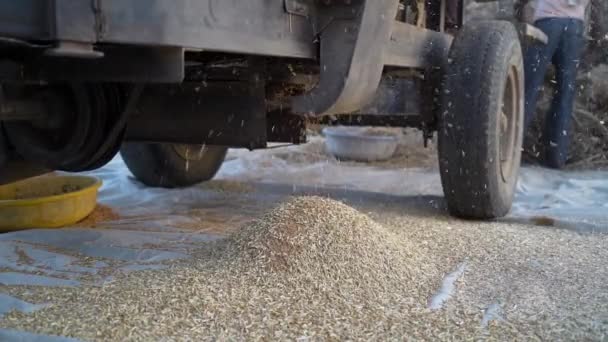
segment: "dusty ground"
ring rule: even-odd
[[[234,150],[220,173],[220,180],[187,190],[175,191],[144,189],[129,179],[119,160],[97,173],[107,181],[101,195],[103,204],[112,208],[121,218],[108,222],[96,222],[97,228],[2,234],[0,240],[0,328],[0,340],[26,336],[24,332],[92,340],[295,340],[391,340],[416,339],[469,340],[607,340],[608,332],[608,245],[608,229],[606,173],[554,173],[528,168],[523,174],[513,215],[500,222],[477,223],[451,219],[445,211],[432,154],[417,150],[411,155],[400,154],[393,162],[372,166],[339,162],[324,154],[320,138],[307,146],[250,153]]]

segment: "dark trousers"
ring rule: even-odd
[[[576,91],[576,79],[580,59],[584,45],[584,22],[580,20],[561,18],[551,18],[538,20],[535,25],[545,33],[549,39],[548,44],[536,44],[529,46],[525,54],[525,75],[526,81],[525,108],[526,118],[525,127],[527,128],[534,119],[539,91],[543,84],[550,63],[554,64],[556,71],[556,89],[550,110],[547,115],[544,129],[545,153],[544,161],[546,166],[553,168],[562,168],[567,160],[570,139],[569,134]]]

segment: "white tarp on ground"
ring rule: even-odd
[[[528,220],[543,217],[552,219],[556,221],[556,225],[565,228],[583,231],[603,231],[608,232],[608,172],[564,172],[535,168],[527,168],[522,171],[517,189],[517,193],[511,217],[518,219]]]
[[[431,202],[441,202],[441,188],[438,172],[433,169],[416,169],[371,167],[321,158],[313,162],[293,161],[276,155],[298,151],[292,148],[251,153],[240,151],[232,151],[218,176],[219,180],[246,182],[252,189],[228,194],[211,187],[200,186],[182,190],[166,190],[146,188],[133,180],[121,160],[117,158],[104,168],[91,173],[103,179],[104,185],[100,192],[100,202],[113,208],[122,218],[117,221],[104,223],[94,229],[78,227],[58,230],[31,230],[0,235],[0,286],[78,286],[83,283],[98,284],[110,281],[117,272],[130,272],[147,269],[163,268],[166,261],[189,257],[188,252],[202,242],[220,238],[223,226],[238,226],[291,193],[292,187],[296,192],[303,187],[305,193],[319,189],[326,191],[339,190],[354,195],[364,193],[382,193],[393,196],[417,198],[431,198]],[[525,168],[522,173],[512,214],[506,220],[534,222],[540,218],[549,219],[558,227],[588,231],[608,231],[608,172],[562,172],[531,168]],[[10,310],[30,312],[50,303],[27,303],[0,292],[0,316]],[[25,335],[0,329],[0,340],[12,340],[61,341],[55,338]],[[197,224],[203,225],[205,219],[218,227],[210,230],[186,229]],[[442,204],[430,203],[430,214],[445,215]],[[260,184],[280,184],[288,193],[272,193],[272,187]],[[191,217],[194,211],[198,218]]]

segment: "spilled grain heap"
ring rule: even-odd
[[[286,280],[295,279],[299,283],[322,288],[327,284],[332,283],[343,291],[353,291],[352,296],[368,296],[371,292],[389,297],[395,303],[399,302],[405,294],[417,296],[421,288],[411,285],[425,277],[420,274],[432,266],[427,264],[429,259],[420,254],[412,244],[390,232],[367,216],[344,204],[334,200],[317,197],[303,197],[293,199],[281,205],[250,226],[246,227],[234,235],[228,240],[221,258],[232,264],[234,268],[260,276],[271,274],[285,276]]]
[[[90,287],[57,291],[52,294],[56,305],[30,315],[15,314],[9,318],[9,326],[50,334],[59,334],[95,340],[146,340],[159,338],[200,340],[206,337],[234,339],[322,337],[384,338],[404,336],[405,327],[418,324],[411,318],[426,311],[427,300],[437,286],[436,267],[405,239],[398,237],[360,212],[339,202],[319,197],[294,198],[269,212],[254,224],[246,227],[211,248],[204,248],[197,257],[164,271],[134,273],[102,287]],[[409,335],[422,337],[426,333],[419,331]],[[396,323],[403,328],[392,331]]]
[[[469,222],[411,219],[397,212],[381,212],[390,231],[366,215],[337,201],[316,197],[293,198],[226,239],[202,248],[193,258],[181,262],[166,270],[137,272],[122,276],[104,285],[62,289],[27,289],[9,294],[32,303],[47,303],[51,297],[53,305],[31,314],[12,312],[0,321],[0,327],[78,338],[89,341],[120,341],[331,340],[536,340],[603,340],[606,325],[580,321],[589,313],[606,312],[605,291],[606,269],[596,262],[607,256],[604,241],[558,231],[525,230],[520,227],[495,229]],[[461,281],[448,284],[456,293],[441,310],[428,310],[428,302],[442,284],[446,273],[451,271],[467,257],[467,270]],[[556,298],[572,298],[571,305],[551,305],[544,293],[556,293]],[[491,323],[493,309],[506,308],[505,322]],[[576,288],[582,293],[568,297],[572,288],[559,285],[579,278]],[[543,273],[529,267],[528,259],[543,261]],[[588,311],[573,310],[574,304],[592,297],[584,293],[596,295],[581,307]],[[539,308],[549,313],[546,317],[537,317]],[[560,278],[547,282],[548,273]],[[539,306],[531,299],[547,299]],[[594,272],[578,274],[588,268]]]
[[[303,273],[325,271],[329,272],[352,268],[354,273],[348,277],[357,275],[363,277],[372,274],[395,274],[408,269],[407,261],[411,256],[411,251],[404,247],[405,241],[400,241],[392,234],[365,215],[352,208],[333,200],[316,197],[296,198],[284,204],[267,214],[254,225],[244,228],[229,240],[229,254],[227,258],[244,258],[253,262],[258,266],[274,271],[285,271]]]

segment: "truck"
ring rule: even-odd
[[[81,172],[100,168],[120,153],[128,168],[138,180],[152,187],[185,187],[212,179],[220,167],[229,148],[264,149],[273,141],[294,144],[306,143],[306,123],[403,127],[420,128],[424,142],[437,135],[441,180],[450,214],[467,219],[492,219],[506,215],[511,208],[520,165],[523,135],[524,89],[522,47],[527,41],[542,40],[544,35],[511,14],[492,20],[466,21],[465,0],[0,0],[0,185],[54,170]],[[518,7],[508,4],[509,12]]]

